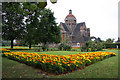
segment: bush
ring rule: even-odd
[[[43,51],[47,50],[48,48],[48,46],[47,45],[43,45],[42,47]]]
[[[103,43],[102,43],[98,41],[91,41],[91,40],[87,42],[86,43],[81,49],[81,51],[99,51],[103,49]]]
[[[65,51],[69,51],[73,48],[71,46],[67,45],[65,45],[64,49]]]
[[[71,51],[78,51],[75,49],[71,49]]]
[[[35,46],[34,51],[38,52],[43,51],[42,48],[43,47],[36,47]]]
[[[58,48],[59,50],[63,50],[63,49],[65,45],[63,43],[59,45]]]
[[[120,43],[104,43],[104,44],[107,50],[107,48],[117,48],[117,44],[119,49],[120,47]]]
[[[72,47],[68,45],[61,43],[63,44],[60,44],[58,48],[60,50],[69,51],[73,48]]]
[[[49,48],[48,51],[58,51],[58,48]]]

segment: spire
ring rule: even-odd
[[[72,10],[70,8],[69,13],[70,14],[72,14]]]

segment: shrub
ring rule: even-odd
[[[75,49],[71,49],[71,51],[78,51]]]
[[[61,43],[58,48],[60,50],[70,51],[72,48],[71,46]]]
[[[59,50],[63,50],[61,49],[65,46],[64,45],[63,43],[59,45],[58,48]]]
[[[43,45],[42,47],[43,51],[47,50],[48,48],[48,46],[47,45]]]
[[[36,47],[35,46],[34,51],[40,52],[38,51],[42,51],[42,47]]]
[[[104,47],[103,48],[103,43],[102,43],[98,41],[91,41],[91,40],[87,42],[86,43],[82,48],[81,51],[99,51],[103,49]]]

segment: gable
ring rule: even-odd
[[[69,32],[69,30],[65,23],[62,23],[61,21],[60,25],[63,30],[67,32]]]
[[[78,23],[75,28],[73,32],[73,36],[77,35],[80,31],[80,29],[85,29],[86,27],[85,22],[81,22],[83,23]]]

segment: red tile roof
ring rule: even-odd
[[[71,14],[70,14],[66,16],[66,18],[70,17],[74,17],[75,19],[75,16]]]

